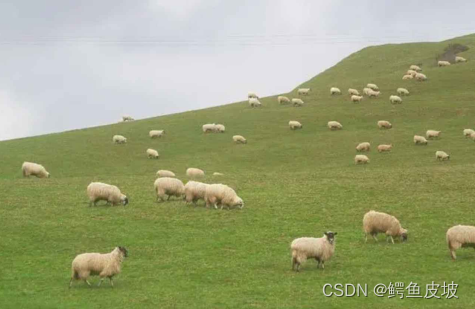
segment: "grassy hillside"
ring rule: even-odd
[[[475,304],[473,276],[475,269],[475,251],[459,249],[457,262],[451,262],[445,240],[446,229],[455,224],[475,224],[473,181],[475,166],[474,142],[461,136],[463,128],[475,128],[475,34],[443,42],[389,45],[364,48],[302,85],[313,89],[304,107],[279,106],[275,97],[263,98],[261,109],[251,109],[246,102],[133,122],[10,141],[0,142],[0,261],[0,308],[341,308],[466,307]],[[152,187],[157,169],[172,169],[184,182],[186,167],[199,167],[207,172],[206,182],[223,182],[235,188],[246,204],[244,210],[218,211],[185,205],[180,199],[158,204]],[[69,291],[70,265],[75,255],[84,252],[108,252],[118,245],[126,246],[130,253],[112,290],[108,284],[90,289],[79,281]],[[308,261],[299,273],[291,272],[289,245],[294,238],[305,236],[320,237],[326,229],[338,232],[335,255],[324,270],[317,269],[315,261]],[[377,283],[404,282],[406,286],[412,281],[418,283],[424,297],[427,283],[453,281],[458,284],[458,299],[407,299],[376,297],[371,290]],[[362,230],[362,215],[372,209],[394,214],[410,232],[407,244],[388,245],[381,234],[378,244],[371,240],[365,245]],[[92,180],[116,184],[130,197],[128,207],[88,206],[85,188]],[[369,284],[369,297],[325,298],[321,288],[327,283]],[[449,43],[461,43],[471,48],[461,55],[470,60],[466,63],[438,69],[435,58]],[[382,96],[353,105],[345,92],[349,87],[361,89],[369,82],[379,84]],[[23,160],[42,163],[53,176],[49,179],[22,179],[20,169]],[[371,143],[370,165],[354,166],[355,145],[363,140]],[[401,77],[411,64],[420,64],[429,80],[425,82],[403,81]],[[442,130],[442,138],[423,146],[413,146],[413,134],[424,135],[427,129]],[[400,106],[392,106],[387,98],[399,87],[406,87],[411,93]],[[209,122],[224,123],[228,131],[223,134],[202,134],[201,125]],[[147,136],[150,129],[166,129],[167,136],[153,141]],[[380,155],[375,149],[379,143],[393,143],[393,152]],[[451,155],[450,162],[436,162],[434,153],[442,149]],[[160,160],[148,160],[144,152],[147,148],[156,148],[161,154]],[[328,131],[326,122],[337,119],[345,128],[341,131]],[[393,130],[379,131],[375,122],[384,119],[393,123]],[[248,145],[233,145],[231,136],[239,133],[248,139]],[[112,145],[113,134],[122,134],[128,138],[127,145]],[[288,120],[299,120],[304,130],[289,131]],[[343,95],[333,97],[328,93],[331,86],[342,88]],[[214,171],[225,173],[219,178],[211,176]]]

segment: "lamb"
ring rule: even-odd
[[[438,66],[441,67],[450,66],[451,64],[450,62],[446,61],[438,61]]]
[[[256,98],[250,98],[249,101],[249,106],[254,107],[260,107],[262,105],[260,101]]]
[[[225,131],[225,126],[221,124],[216,124],[215,127],[215,132],[222,133],[226,132]]]
[[[339,122],[335,121],[329,121],[327,124],[328,128],[331,130],[341,130],[343,127]]]
[[[458,56],[455,57],[455,62],[457,63],[461,62],[465,62],[467,61],[464,57]]]
[[[376,237],[378,233],[385,233],[387,237],[387,241],[391,240],[394,245],[394,241],[393,237],[402,238],[403,242],[407,241],[407,230],[401,227],[401,225],[397,218],[391,215],[384,213],[371,210],[364,215],[363,222],[363,228],[365,235],[365,242],[367,242],[367,237],[370,233],[376,242],[378,237]]]
[[[299,272],[301,264],[305,262],[309,258],[314,258],[318,263],[317,268],[321,268],[324,269],[324,263],[329,260],[330,260],[334,253],[335,249],[335,236],[339,233],[335,232],[328,231],[320,238],[306,237],[298,238],[292,241],[291,246],[291,251],[292,259],[291,257],[292,270],[295,270],[296,265],[296,271]]]
[[[300,95],[308,95],[310,91],[310,88],[300,88],[299,90],[298,88],[297,94]]]
[[[380,130],[381,129],[390,129],[392,128],[392,124],[388,121],[384,120],[381,120],[377,122],[377,124]]]
[[[159,177],[176,177],[175,173],[171,172],[173,171],[165,170],[158,170],[156,174]]]
[[[113,139],[113,143],[120,144],[125,144],[127,142],[127,138],[123,137],[125,136],[119,135],[114,135],[112,141]]]
[[[428,143],[428,141],[422,136],[415,135],[414,137],[414,141],[415,145],[427,145]]]
[[[341,95],[341,92],[339,88],[335,87],[331,87],[330,91],[331,95],[335,95],[336,94]]]
[[[130,121],[134,121],[135,119],[130,116],[126,115],[123,115],[122,117],[122,121],[125,122]]]
[[[214,124],[206,124],[202,126],[202,129],[204,133],[215,132],[216,130],[216,124],[212,123]]]
[[[439,138],[442,132],[443,131],[427,130],[426,133],[426,138],[429,139],[435,138]]]
[[[175,196],[178,198],[184,195],[185,188],[183,182],[179,179],[168,177],[163,177],[161,178],[157,178],[154,183],[154,187],[157,195],[157,201],[163,201],[168,194],[167,202],[171,196]]]
[[[293,98],[292,101],[293,106],[296,107],[300,107],[304,105],[304,101],[298,98]]]
[[[150,131],[149,132],[149,136],[152,138],[158,138],[162,137],[165,133],[165,131],[163,130],[152,130]]]
[[[121,193],[120,189],[116,186],[103,183],[99,182],[93,182],[88,185],[87,190],[87,194],[89,198],[89,205],[91,206],[94,205],[95,207],[97,202],[103,200],[107,201],[107,204],[111,203],[114,206],[121,203],[125,206],[129,203],[128,197]]]
[[[192,202],[195,206],[197,201],[201,199],[204,200],[205,196],[206,189],[209,185],[201,182],[190,181],[185,185],[184,189],[185,199],[187,203],[191,203]]]
[[[380,146],[379,144],[377,148],[379,153],[384,152],[390,152],[392,148],[392,144],[387,145],[385,144],[381,144]]]
[[[411,69],[407,71],[406,74],[407,75],[415,76],[417,73],[417,71],[413,70],[411,70]]]
[[[359,152],[363,152],[370,151],[370,143],[368,142],[364,142],[359,144],[356,146],[356,151]]]
[[[200,178],[205,176],[205,172],[200,169],[196,168],[188,168],[186,171],[186,173],[187,177],[192,178]]]
[[[415,77],[412,75],[405,75],[401,78],[404,80],[407,80],[412,79]]]
[[[410,70],[413,70],[417,72],[423,71],[422,70],[419,66],[415,65],[411,65],[410,68]]]
[[[146,150],[146,155],[147,153],[148,158],[152,158],[157,159],[159,158],[159,154],[158,151],[149,148],[149,149]]]
[[[363,96],[353,95],[351,97],[351,101],[355,103],[357,102],[361,102],[363,98]]]
[[[112,252],[106,254],[94,253],[85,253],[77,255],[72,262],[72,270],[71,279],[69,285],[70,289],[74,280],[84,280],[90,287],[91,285],[88,280],[89,276],[99,275],[101,279],[98,284],[99,287],[105,278],[109,278],[111,287],[113,287],[113,277],[121,272],[121,264],[128,255],[128,250],[124,247],[120,246],[115,248]]]
[[[398,96],[394,95],[392,95],[389,97],[390,103],[395,104],[401,104],[402,102],[402,98]]]
[[[278,96],[277,100],[279,104],[290,104],[290,102],[291,102],[289,98],[285,96]]]
[[[378,97],[380,95],[380,91],[373,91],[371,88],[368,92],[368,96],[371,98],[372,97]]]
[[[367,96],[369,96],[369,92],[372,90],[369,88],[364,88],[363,90],[363,94]]]
[[[351,96],[354,95],[359,96],[359,91],[356,89],[349,88],[348,90],[348,94]]]
[[[405,96],[409,95],[409,91],[405,88],[398,88],[397,91],[398,94],[401,95],[405,95]]]
[[[421,73],[417,73],[415,76],[415,79],[419,81],[425,81],[427,80],[427,76],[425,74]]]
[[[248,92],[248,99],[255,98],[255,99],[259,99],[258,95],[256,93],[252,92]]]
[[[466,137],[470,137],[474,132],[475,134],[475,131],[472,129],[464,129],[463,131],[463,135]]]
[[[442,151],[436,151],[435,156],[436,156],[436,160],[442,161],[449,160],[450,160],[450,154],[449,156],[446,152]]]
[[[205,196],[206,208],[213,204],[216,210],[220,204],[222,210],[225,205],[229,209],[236,206],[242,209],[244,206],[244,202],[236,193],[233,189],[225,185],[221,184],[211,184],[206,187]]]
[[[456,261],[456,256],[455,251],[460,248],[475,247],[475,226],[458,225],[452,227],[447,230],[446,237],[447,244],[450,252],[451,258]]]
[[[357,164],[366,164],[370,162],[369,158],[365,155],[356,155],[354,159],[356,165]]]
[[[291,130],[302,129],[303,127],[301,123],[297,121],[289,121],[289,126]]]
[[[376,84],[368,83],[366,87],[367,87],[375,91],[379,91],[379,88]]]
[[[50,174],[42,165],[30,162],[24,162],[22,165],[22,171],[23,177],[28,177],[28,178],[32,175],[37,177],[38,178],[49,178]]]
[[[247,141],[243,136],[239,135],[234,135],[233,137],[233,141],[238,144],[247,144]]]

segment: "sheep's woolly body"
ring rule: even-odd
[[[354,160],[355,162],[355,164],[366,164],[370,162],[369,158],[365,155],[356,155]]]
[[[165,170],[158,170],[156,174],[159,177],[176,177],[175,173],[171,172],[173,171]]]
[[[206,189],[209,185],[204,183],[193,181],[189,181],[185,186],[185,199],[187,203],[191,203],[192,201],[195,205],[197,201],[201,199],[204,200],[205,198]]]
[[[310,91],[310,88],[302,88],[298,89],[297,93],[299,94],[297,95],[308,95]]]
[[[164,130],[153,130],[149,131],[149,136],[152,138],[159,138],[163,136],[165,132]]]
[[[370,143],[368,142],[364,142],[359,144],[358,144],[356,148],[356,151],[360,152],[369,151],[370,151]]]
[[[365,87],[363,90],[363,94],[367,96],[369,96],[369,92],[372,90],[369,88]]]
[[[380,144],[382,145],[378,145],[377,150],[378,148],[378,152],[387,152],[391,151],[392,147],[391,143],[390,145]]]
[[[417,73],[417,71],[413,70],[411,70],[411,69],[407,71],[406,74],[407,75],[415,76]]]
[[[401,78],[404,80],[407,80],[412,79],[416,76],[414,75],[405,75]]]
[[[127,206],[128,200],[127,196],[121,193],[120,189],[116,186],[103,183],[99,182],[93,182],[88,185],[87,190],[87,194],[90,201],[90,205],[96,205],[97,201],[103,200],[114,205],[121,203]]]
[[[184,193],[185,189],[184,185],[182,181],[178,179],[169,177],[158,178],[154,183],[154,187],[157,195],[157,200],[161,200],[164,201],[166,196],[168,196],[167,201],[172,196],[181,197]]]
[[[436,154],[435,155],[437,160],[445,161],[446,160],[450,160],[450,154],[449,156],[446,152],[442,151],[436,151]]]
[[[362,101],[363,97],[364,96],[352,95],[351,97],[351,101],[357,103],[355,102],[359,102]]]
[[[215,132],[222,133],[226,132],[225,131],[225,126],[221,124],[216,124],[215,127]]]
[[[278,96],[277,100],[279,104],[289,104],[291,102],[289,98],[285,96]]]
[[[441,131],[431,130],[427,130],[426,133],[426,138],[429,139],[435,138],[439,138],[442,132]]]
[[[332,244],[328,240],[326,235],[320,238],[306,237],[298,238],[292,241],[291,245],[292,265],[293,270],[296,264],[298,272],[300,264],[304,263],[307,259],[312,258],[316,259],[318,262],[318,266],[322,266],[324,269],[324,263],[330,259],[333,255],[335,250],[335,239]]]
[[[289,121],[289,126],[291,130],[300,129],[303,127],[301,123],[297,121]]]
[[[455,251],[460,248],[464,248],[469,247],[475,248],[475,227],[473,226],[458,225],[452,227],[447,230],[446,237],[447,244],[452,258],[454,261],[456,258]]]
[[[463,135],[467,137],[470,137],[474,132],[475,134],[475,131],[472,129],[464,129],[463,131]]]
[[[194,168],[188,168],[186,171],[186,173],[187,177],[191,178],[195,178],[204,177],[205,175],[204,171],[200,170],[202,169]]]
[[[262,105],[260,101],[256,98],[250,98],[249,101],[249,106],[254,107],[260,107]]]
[[[450,66],[451,64],[450,62],[446,61],[438,61],[438,66],[441,67]]]
[[[379,233],[385,233],[388,238],[394,243],[393,237],[402,237],[404,241],[407,237],[407,230],[402,228],[400,223],[397,218],[391,215],[384,213],[371,210],[364,215],[363,222],[363,228],[365,235],[365,241],[370,233],[377,242],[376,235]]]
[[[114,135],[113,138],[113,142],[119,144],[123,144],[127,142],[127,140],[124,136],[120,135]]]
[[[341,92],[339,88],[335,87],[331,87],[330,91],[331,95],[340,94],[341,94]]]
[[[401,104],[402,102],[402,98],[398,96],[394,95],[391,95],[389,98],[390,102],[393,104]]]
[[[409,95],[409,91],[405,88],[398,88],[397,91],[398,94],[401,95],[407,95],[405,96]]]
[[[380,91],[375,91],[371,89],[368,92],[367,90],[368,95],[370,98],[373,97],[378,97],[380,95]]]
[[[465,58],[458,56],[456,56],[455,59],[456,63],[462,62],[466,62],[467,60]]]
[[[221,184],[211,184],[206,187],[205,198],[206,203],[206,207],[213,205],[217,209],[220,204],[222,210],[225,205],[229,208],[236,206],[242,209],[244,206],[243,200],[237,196],[236,192],[231,188],[225,185]]]
[[[353,95],[359,96],[359,91],[357,89],[349,88],[348,90],[348,94],[352,96]]]
[[[130,116],[126,115],[123,116],[122,117],[122,121],[124,122],[128,121],[132,121],[135,119]]]
[[[48,178],[51,176],[50,175],[42,165],[30,162],[24,162],[22,165],[22,171],[23,177],[35,176],[39,178]]]
[[[368,83],[366,87],[367,87],[375,91],[379,91],[379,87],[377,85],[372,83]]]
[[[239,135],[234,135],[233,137],[233,141],[238,144],[247,144],[247,141],[243,136]]]
[[[148,157],[149,158],[153,158],[157,159],[159,158],[159,154],[158,151],[157,151],[153,149],[147,149],[146,153]]]
[[[421,73],[417,73],[415,76],[415,79],[419,81],[423,81],[427,80],[427,76],[425,74]]]
[[[298,98],[294,98],[290,101],[292,101],[292,105],[295,107],[300,107],[304,105],[304,101]]]
[[[415,65],[411,65],[410,68],[410,70],[413,70],[417,72],[423,71],[422,70],[419,66]]]
[[[341,130],[343,127],[339,122],[335,121],[329,121],[327,124],[328,128],[331,130]]]
[[[427,145],[428,143],[428,142],[425,137],[416,135],[414,137],[414,143],[417,145]]]
[[[380,122],[379,120],[377,124],[380,129],[390,129],[392,128],[392,124],[388,121],[382,120]]]

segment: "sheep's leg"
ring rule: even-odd
[[[365,243],[367,243],[368,238],[367,237],[367,233],[365,233]]]
[[[100,287],[104,279],[105,278],[101,278],[98,284],[98,287]]]
[[[450,250],[450,252],[452,260],[456,260],[456,257],[455,250]]]
[[[169,201],[171,196],[172,195],[168,195],[167,201]]]
[[[218,207],[216,203],[214,205],[215,209],[218,209]]]
[[[90,288],[91,286],[90,282],[86,279],[84,279],[85,283],[87,283],[87,284]]]
[[[374,233],[373,232],[372,236],[375,241],[378,242],[378,240],[376,236],[378,234]]]
[[[72,287],[73,281],[75,279],[71,278],[70,280],[69,287],[70,289]]]
[[[112,276],[110,278],[109,276],[110,282],[111,287],[114,287]]]
[[[322,269],[324,269],[324,261],[320,261],[322,262],[320,264]]]

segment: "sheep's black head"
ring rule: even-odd
[[[129,202],[128,197],[125,197],[124,201],[123,199],[123,205],[126,206]]]
[[[120,246],[118,247],[121,252],[124,256],[124,257],[128,257],[128,250],[124,247]]]
[[[407,241],[408,237],[407,230],[403,230],[401,234],[402,241],[405,242]]]
[[[329,244],[333,244],[335,237],[337,234],[337,232],[326,231],[328,232],[324,232],[324,234],[329,242],[331,243]]]

